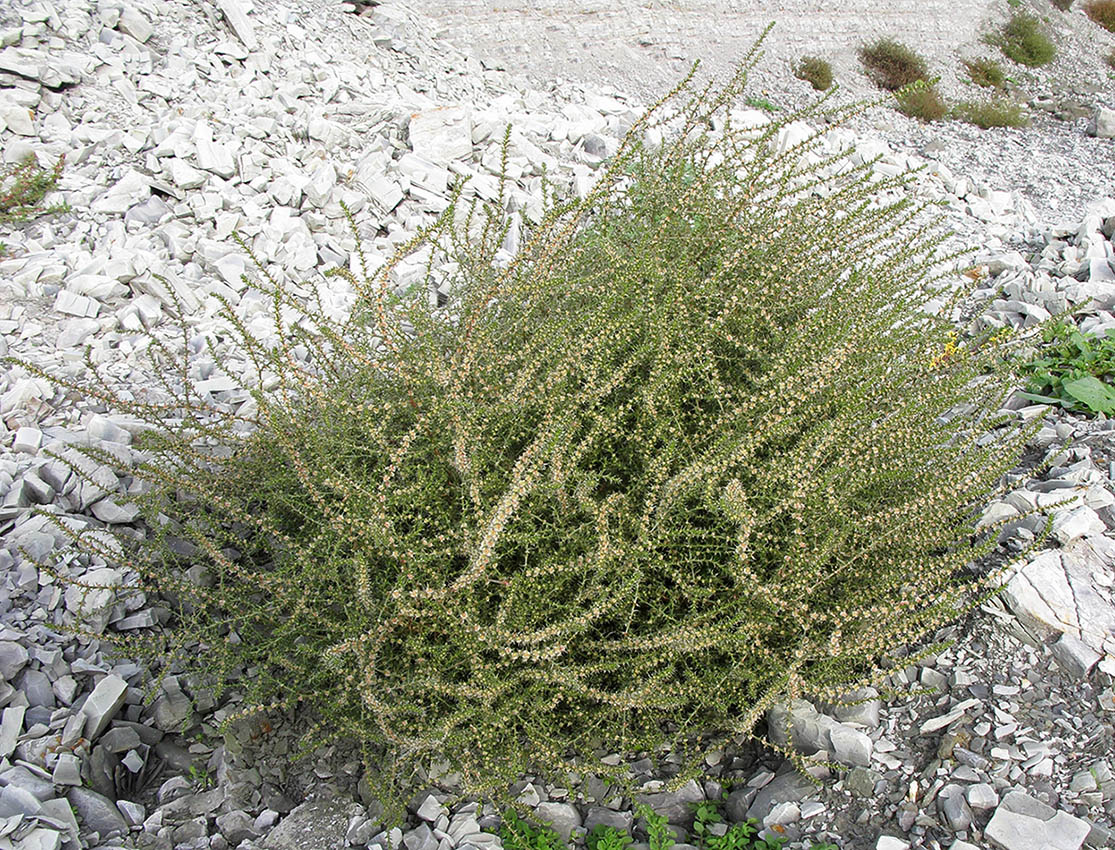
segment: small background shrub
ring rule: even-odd
[[[309,724],[299,755],[337,737],[360,743],[370,790],[396,815],[432,758],[460,774],[463,793],[501,798],[522,773],[594,772],[631,792],[625,764],[608,765],[595,753],[672,751],[686,756],[675,783],[700,775],[707,752],[753,730],[768,706],[803,693],[834,700],[854,682],[878,680],[882,655],[955,618],[993,590],[994,572],[977,581],[966,568],[996,543],[974,533],[983,502],[1033,433],[994,416],[1019,378],[999,338],[958,338],[947,310],[930,315],[924,304],[962,285],[932,203],[911,198],[912,175],[884,176],[865,164],[778,150],[779,120],[759,130],[708,131],[742,98],[746,67],[722,91],[698,94],[676,109],[684,84],[636,123],[585,199],[567,201],[547,183],[545,210],[511,260],[501,250],[509,226],[503,201],[465,203],[459,188],[438,221],[376,269],[334,269],[302,290],[264,278],[257,284],[273,299],[273,328],[248,327],[226,304],[226,337],[247,368],[224,370],[255,404],[234,416],[209,407],[191,377],[188,317],[181,316],[182,353],[149,333],[151,356],[174,363],[162,392],[123,396],[91,360],[86,383],[8,360],[149,425],[133,442],[143,536],[79,531],[44,513],[80,546],[125,565],[134,583],[118,590],[166,600],[168,628],[104,639],[163,676],[172,663],[192,669],[218,702],[236,694],[225,726],[298,708]],[[314,297],[323,286],[349,288],[356,302],[351,315],[333,319]],[[426,273],[407,290],[393,283],[397,263],[417,254]],[[85,456],[120,469],[118,456],[85,445]],[[433,309],[429,293],[446,283],[452,298]],[[854,105],[824,114],[845,122],[864,108]],[[659,146],[642,144],[650,127],[667,133]],[[65,585],[82,583],[38,563]]]
[[[1115,0],[1091,0],[1085,7],[1085,11],[1089,18],[1110,32],[1115,32]]]
[[[984,129],[996,127],[1023,127],[1029,125],[1029,116],[1021,106],[1006,98],[998,98],[988,101],[966,101],[956,104],[952,111],[954,117]]]
[[[1111,68],[1115,71],[1115,49],[1112,49],[1104,58],[1105,63]]]
[[[891,38],[883,38],[869,45],[859,47],[858,55],[868,77],[880,87],[886,90],[894,91],[924,78],[928,75],[928,67],[926,61],[909,47]]]
[[[998,32],[987,39],[991,43],[997,45],[1008,58],[1020,64],[1032,67],[1042,66],[1052,61],[1057,50],[1049,36],[1044,32],[1041,24],[1035,16],[1023,13],[1016,13]]]
[[[833,75],[831,64],[823,58],[810,56],[805,56],[794,66],[793,71],[795,76],[810,83],[816,91],[825,91],[833,85]]]
[[[1004,90],[1006,83],[1006,76],[1000,63],[995,60],[986,58],[971,60],[964,60],[964,65],[970,79],[977,85],[984,88],[993,88],[999,90]]]
[[[1025,371],[1030,375],[1026,396],[1031,400],[1055,404],[1076,412],[1115,414],[1115,329],[1109,329],[1103,336],[1083,335],[1071,322],[1057,321],[1043,329],[1043,345],[1037,357],[1028,364]]]
[[[1074,0],[1051,0],[1053,6],[1054,6],[1063,12],[1067,12],[1071,10]]]
[[[21,222],[40,215],[64,212],[69,208],[64,205],[55,205],[44,209],[41,205],[46,195],[54,189],[61,175],[65,159],[63,154],[51,169],[41,168],[34,155],[29,155],[22,162],[5,165],[0,171],[0,224],[8,225]]]
[[[899,91],[896,95],[899,110],[908,116],[927,122],[932,122],[942,120],[948,112],[948,107],[935,86],[927,85]]]

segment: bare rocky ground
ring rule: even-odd
[[[448,187],[464,175],[480,197],[492,197],[503,125],[513,124],[509,214],[529,217],[537,209],[541,164],[571,192],[583,192],[633,119],[699,56],[714,73],[728,73],[772,12],[738,4],[424,4],[419,11],[393,1],[353,12],[328,0],[133,0],[19,0],[0,6],[0,143],[5,163],[33,153],[46,165],[65,153],[68,165],[54,201],[67,201],[73,212],[1,234],[10,252],[0,260],[0,354],[12,353],[62,374],[76,374],[85,344],[119,386],[140,389],[159,380],[144,352],[146,331],[169,341],[176,294],[189,311],[191,375],[216,404],[233,411],[249,402],[229,377],[244,367],[216,315],[221,295],[258,334],[268,334],[267,302],[239,276],[250,268],[230,234],[240,232],[278,280],[295,283],[327,265],[353,263],[354,246],[338,202],[350,207],[375,262],[445,208]],[[286,761],[304,716],[258,718],[218,736],[215,725],[237,704],[218,705],[187,672],[168,679],[153,705],[143,703],[145,670],[66,628],[125,634],[158,626],[160,605],[125,591],[136,576],[100,558],[77,554],[36,508],[77,529],[129,528],[139,482],[108,467],[70,471],[74,444],[95,444],[128,462],[136,424],[7,366],[0,379],[0,849],[49,850],[123,846],[165,850],[279,850],[342,846],[420,850],[499,850],[498,813],[454,798],[452,776],[431,776],[404,831],[384,831],[358,784],[360,768],[352,750],[337,746],[293,766]],[[774,753],[745,742],[712,758],[704,780],[667,795],[670,759],[657,771],[644,754],[616,754],[687,841],[691,802],[727,793],[728,819],[754,818],[796,848],[824,838],[845,850],[992,847],[1019,850],[1110,846],[1115,804],[1112,722],[1115,717],[1115,441],[1110,424],[1016,402],[1008,416],[1042,422],[1030,459],[1051,461],[1044,477],[1020,468],[985,516],[1003,522],[1002,557],[1025,545],[1048,515],[1055,525],[1050,545],[1026,558],[998,597],[943,634],[954,646],[899,670],[886,697],[866,692],[857,707],[793,705],[773,719],[769,734],[814,757],[818,789]],[[1036,119],[1031,129],[983,131],[957,124],[922,125],[881,107],[829,141],[887,174],[925,165],[914,193],[935,201],[988,276],[961,321],[991,327],[1028,325],[1093,300],[1074,320],[1088,333],[1115,327],[1115,142],[1085,132],[1096,106],[1115,107],[1111,77],[1099,59],[1115,42],[1083,17],[1040,4],[1060,36],[1061,55],[1049,70],[1014,72]],[[838,13],[795,2],[782,4],[752,91],[786,109],[812,96],[788,66],[802,52],[831,54],[847,98],[870,94],[852,56],[858,39],[893,33],[929,55],[948,95],[969,96],[956,74],[957,56],[984,54],[978,32],[1006,16],[1006,4],[844,4]],[[598,777],[580,774],[557,784],[523,776],[522,799],[575,843],[595,823],[633,826],[630,802],[611,795]],[[35,567],[46,558],[65,579],[99,587],[85,595]],[[343,316],[354,295],[338,285],[324,305]],[[393,281],[400,292],[421,270],[405,264]],[[801,137],[801,126],[783,129],[778,142]]]
[[[980,92],[967,82],[959,60],[1000,54],[980,39],[1015,11],[1007,2],[915,2],[843,2],[834,6],[799,0],[772,5],[755,2],[688,2],[681,0],[514,0],[492,4],[479,0],[431,0],[421,6],[438,38],[472,52],[486,67],[502,69],[542,91],[560,91],[568,82],[622,92],[650,104],[684,76],[694,61],[701,62],[700,80],[725,80],[769,24],[775,25],[762,44],[763,57],[750,75],[753,94],[789,110],[815,97],[809,85],[793,77],[792,66],[803,54],[829,58],[842,93],[836,102],[879,95],[863,74],[856,55],[857,46],[881,37],[897,37],[926,57],[944,95],[953,99],[978,99]],[[952,169],[1005,188],[1018,189],[1050,221],[1078,219],[1089,200],[1110,196],[1115,185],[1109,146],[1087,138],[1081,131],[1095,103],[1115,104],[1115,75],[1102,59],[1115,45],[1115,38],[1088,20],[1078,2],[1067,14],[1040,0],[1018,6],[1046,19],[1062,48],[1052,64],[1036,71],[1013,64],[1011,71],[1025,101],[1035,103],[1038,121],[1033,131],[984,130],[953,124],[923,125],[893,111],[864,117],[861,127],[906,150],[932,153]],[[1056,112],[1065,120],[1044,120]]]

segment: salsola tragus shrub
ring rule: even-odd
[[[1029,123],[1029,116],[1021,106],[1008,98],[1001,97],[982,101],[964,101],[957,104],[951,109],[951,116],[984,129],[996,127],[1026,127]]]
[[[834,79],[831,64],[825,59],[814,56],[803,56],[792,68],[794,75],[798,78],[810,83],[815,90],[820,91],[828,90],[833,85]]]
[[[932,122],[942,120],[948,112],[948,106],[934,85],[929,85],[922,82],[899,90],[895,95],[899,111],[908,116],[926,122]]]
[[[228,305],[224,335],[238,345],[249,368],[227,373],[252,396],[233,416],[207,405],[182,354],[153,334],[150,350],[171,364],[161,393],[120,393],[109,382],[55,379],[153,425],[136,440],[144,537],[120,534],[113,549],[98,536],[82,543],[136,572],[134,591],[164,600],[170,622],[142,637],[108,636],[133,657],[184,665],[215,685],[218,700],[237,695],[229,723],[257,712],[298,708],[312,721],[305,748],[338,735],[362,743],[374,789],[397,802],[417,768],[444,757],[470,792],[498,794],[528,768],[550,775],[573,766],[622,781],[624,768],[597,761],[601,754],[673,745],[692,755],[680,777],[694,774],[707,747],[747,734],[774,701],[804,693],[835,696],[848,682],[877,678],[881,654],[956,616],[971,599],[965,566],[994,542],[971,537],[983,497],[1015,459],[1024,436],[990,418],[1013,380],[996,342],[955,338],[948,317],[921,309],[958,279],[931,213],[900,190],[909,178],[874,175],[870,164],[816,154],[817,137],[780,151],[782,121],[744,130],[730,123],[747,64],[725,88],[685,98],[682,84],[636,124],[583,202],[553,195],[512,259],[504,253],[503,198],[484,208],[461,199],[387,264],[355,275],[338,269],[302,291],[264,279],[256,283],[274,299],[273,333],[250,326]],[[394,290],[393,271],[417,250],[427,277],[410,292]],[[348,318],[320,309],[312,293],[349,288],[357,300]],[[448,280],[451,300],[435,309],[428,295]],[[116,465],[118,458],[90,446],[91,457]]]
[[[1085,5],[1085,11],[1089,18],[1104,28],[1111,32],[1115,32],[1115,0],[1093,0]]]
[[[873,82],[881,88],[891,91],[896,91],[928,76],[928,65],[924,58],[906,45],[891,38],[881,38],[872,43],[859,46],[858,55],[866,73]]]
[[[1006,87],[1006,75],[998,61],[986,58],[978,58],[974,60],[962,60],[971,81],[981,87],[1002,90]]]
[[[1005,56],[1017,63],[1032,67],[1037,67],[1050,63],[1056,55],[1056,46],[1044,29],[1038,18],[1029,14],[1016,12],[998,31],[986,37],[988,43],[999,46]]]

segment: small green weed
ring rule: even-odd
[[[812,56],[803,56],[793,68],[793,72],[796,77],[810,83],[816,91],[825,91],[833,85],[833,74],[831,64],[825,59]]]
[[[649,850],[671,850],[674,844],[674,837],[668,826],[666,817],[655,812],[648,806],[644,804],[638,804],[635,808],[637,814],[645,820],[647,827]]]
[[[989,35],[985,39],[988,43],[998,46],[1006,57],[1017,63],[1031,67],[1042,66],[1052,61],[1056,53],[1055,45],[1044,31],[1040,22],[1035,16],[1023,13],[1016,13],[1001,28],[998,33]]]
[[[558,834],[548,825],[537,826],[519,817],[512,808],[505,813],[500,829],[500,835],[504,850],[565,850],[565,845]],[[621,850],[621,848],[606,847],[599,847],[599,850]],[[590,850],[598,850],[593,846]]]
[[[995,60],[986,58],[981,58],[974,60],[965,60],[963,63],[972,82],[981,87],[1001,90],[1005,88],[1006,76],[999,62]]]
[[[50,170],[39,166],[34,155],[30,155],[20,162],[7,165],[0,172],[0,224],[11,224],[25,221],[36,216],[69,211],[66,204],[52,206],[44,209],[40,206],[43,199],[56,185],[60,178],[65,158],[64,153]]]
[[[891,38],[883,38],[871,44],[861,46],[858,51],[859,58],[867,76],[881,88],[891,91],[895,91],[918,80],[923,79],[928,75],[928,66],[925,60],[909,47]]]
[[[1022,6],[1021,0],[1007,0],[1008,5],[1012,8],[1018,8]]]
[[[989,101],[964,101],[953,106],[952,115],[956,118],[984,129],[995,127],[1023,127],[1029,125],[1029,116],[1021,106],[1005,98],[996,98]]]
[[[1105,29],[1111,32],[1115,32],[1115,0],[1092,0],[1085,7],[1085,11],[1090,19]]]
[[[187,776],[194,785],[202,789],[207,789],[213,786],[214,782],[213,778],[207,770],[203,768],[199,768],[195,765],[191,764],[188,769]]]
[[[901,90],[896,95],[899,111],[908,116],[926,122],[932,122],[942,120],[948,112],[948,106],[933,85]]]
[[[768,99],[764,97],[749,96],[744,98],[744,102],[749,106],[771,113],[780,111],[780,107],[774,104]]]
[[[1031,376],[1024,396],[1030,400],[1058,405],[1077,412],[1115,414],[1115,329],[1109,329],[1104,336],[1083,335],[1071,322],[1058,321],[1043,330],[1043,346],[1039,356],[1028,364],[1024,371]]]
[[[632,838],[625,830],[621,830],[598,823],[586,837],[586,845],[589,850],[623,850],[633,842]]]

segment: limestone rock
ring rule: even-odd
[[[1055,810],[1020,791],[1013,791],[1004,798],[997,808],[985,831],[986,836],[994,846],[1008,850],[1079,850],[1090,832],[1090,826],[1084,821],[1065,812]]]
[[[348,801],[337,798],[323,798],[305,802],[295,808],[267,834],[262,843],[263,850],[333,850],[342,845],[347,828],[347,813]]]
[[[1100,106],[1096,108],[1091,118],[1087,127],[1088,134],[1102,139],[1110,139],[1115,138],[1115,110]]]

